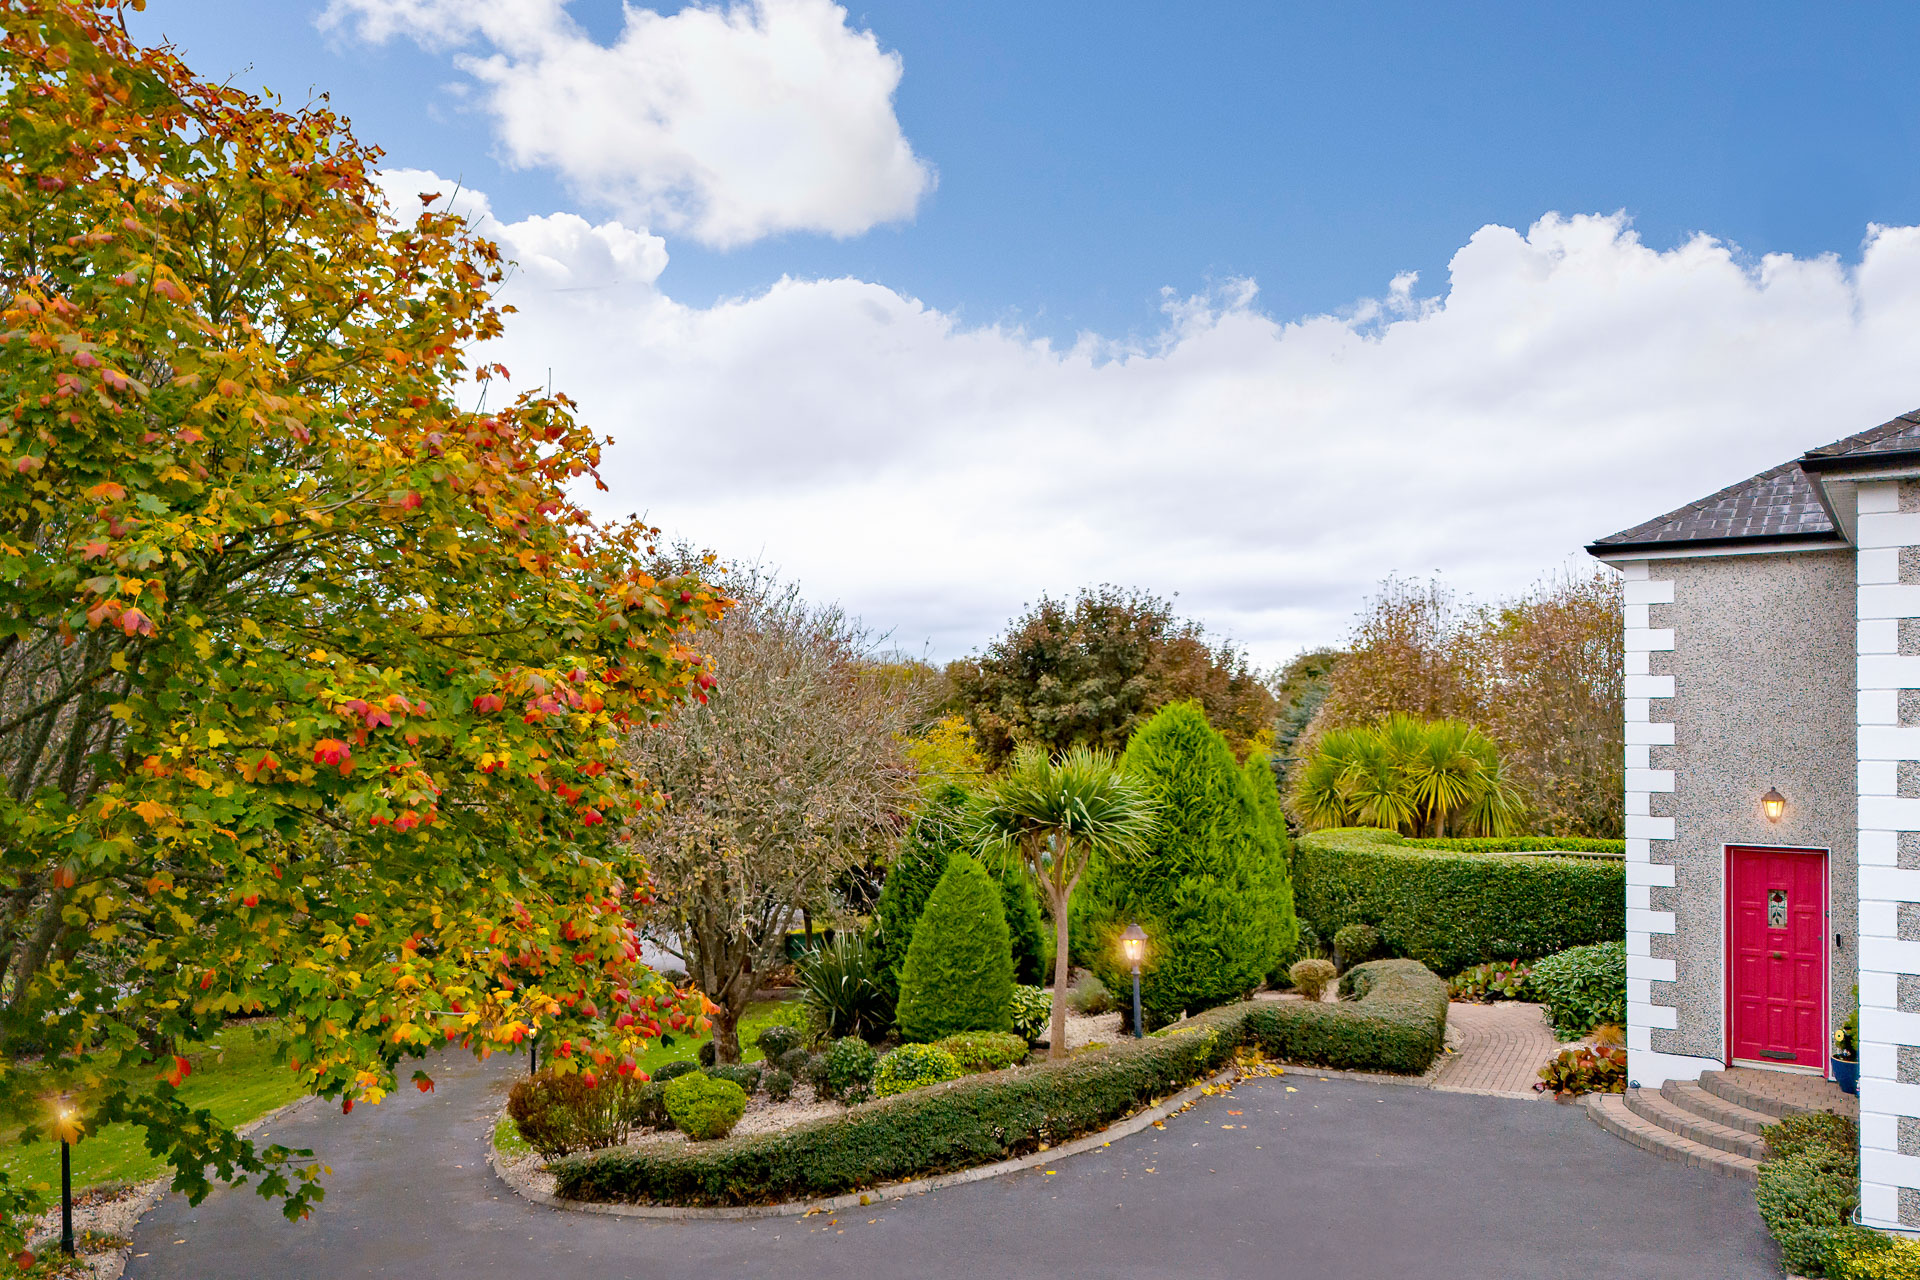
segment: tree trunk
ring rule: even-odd
[[[732,999],[717,1002],[718,1009],[713,1018],[712,1032],[716,1062],[720,1063],[737,1064],[741,1057],[738,1028],[742,1010],[734,1009]]]
[[[1049,1059],[1063,1059],[1067,1054],[1067,993],[1070,969],[1068,902],[1069,894],[1055,894],[1053,885],[1049,885],[1049,897],[1052,901],[1056,939],[1054,986],[1051,1013]]]

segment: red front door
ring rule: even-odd
[[[1728,892],[1731,1058],[1815,1067],[1825,1073],[1827,1059],[1826,986],[1826,856],[1822,852],[1734,846],[1728,849]]]

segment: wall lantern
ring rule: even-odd
[[[1131,969],[1133,984],[1133,1033],[1136,1038],[1143,1037],[1140,985],[1141,968],[1148,936],[1137,923],[1130,923],[1120,936],[1122,952]]]
[[[1761,799],[1762,811],[1769,822],[1778,822],[1782,818],[1786,804],[1786,798],[1775,788],[1770,788]]]

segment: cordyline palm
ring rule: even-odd
[[[1299,773],[1291,797],[1295,815],[1309,827],[1368,825],[1415,835],[1505,835],[1515,830],[1525,808],[1524,797],[1507,781],[1496,745],[1471,725],[1455,720],[1424,721],[1397,713],[1376,726],[1327,731]]]
[[[1069,971],[1068,905],[1074,889],[1094,856],[1121,858],[1139,856],[1154,828],[1156,804],[1143,785],[1121,770],[1111,755],[1076,745],[1056,760],[1037,747],[1022,748],[1008,771],[974,802],[971,817],[975,841],[985,855],[1018,855],[1047,894],[1056,932],[1055,972],[1051,1014],[1050,1058],[1066,1055],[1066,993]]]

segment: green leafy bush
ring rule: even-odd
[[[835,1041],[824,1056],[819,1079],[828,1096],[849,1103],[861,1101],[870,1093],[878,1058],[871,1045],[859,1037],[849,1036]]]
[[[1837,1250],[1858,1242],[1859,1231],[1850,1221],[1860,1202],[1857,1128],[1852,1122],[1836,1116],[1834,1120],[1795,1124],[1801,1116],[1763,1130],[1771,1155],[1760,1165],[1755,1203],[1790,1272],[1808,1276],[1830,1275],[1829,1262]]]
[[[893,1021],[894,1003],[882,980],[878,956],[860,934],[843,930],[831,941],[802,958],[796,965],[796,974],[803,991],[806,1008],[816,1027],[827,1037],[859,1036],[879,1040]]]
[[[1018,984],[1014,989],[1010,1005],[1010,1017],[1014,1033],[1024,1037],[1029,1044],[1037,1043],[1048,1031],[1051,1011],[1052,993],[1044,987]]]
[[[663,1064],[658,1070],[652,1073],[654,1081],[665,1084],[683,1075],[689,1074],[699,1069],[698,1065],[690,1060],[680,1059]]]
[[[1338,973],[1332,962],[1323,959],[1311,958],[1295,962],[1289,972],[1289,979],[1294,988],[1309,1001],[1320,1001],[1329,985],[1337,978]]]
[[[1131,985],[1131,974],[1115,940],[1129,923],[1139,923],[1151,939],[1142,973],[1142,1011],[1148,1028],[1163,1026],[1181,1016],[1244,997],[1261,984],[1274,961],[1295,942],[1285,844],[1250,777],[1196,702],[1166,705],[1132,734],[1122,760],[1123,768],[1146,785],[1159,803],[1160,819],[1140,856],[1095,859],[1073,900],[1071,922],[1086,944],[1089,966],[1112,991]],[[1272,791],[1270,768],[1262,785]]]
[[[879,958],[881,980],[891,999],[898,1000],[900,978],[916,926],[934,890],[946,872],[948,859],[955,853],[970,854],[966,821],[967,792],[948,782],[937,789],[915,821],[889,867],[874,911],[870,942]],[[986,865],[1000,890],[1016,982],[1043,984],[1048,978],[1053,938],[1042,920],[1039,899],[1023,867],[1012,861],[991,860]]]
[[[1625,844],[1624,840],[1550,836],[1498,836],[1459,838],[1405,838],[1406,846],[1446,851],[1490,853],[1551,853],[1555,852],[1584,853],[1624,857]]]
[[[1083,973],[1068,990],[1067,1003],[1071,1012],[1083,1016],[1096,1016],[1114,1011],[1118,1006],[1114,998],[1104,982],[1093,973]]]
[[[1419,960],[1439,972],[1453,973],[1481,962],[1552,954],[1576,946],[1625,939],[1624,862],[1584,858],[1559,858],[1420,847],[1388,831],[1360,828],[1315,831],[1299,840],[1294,857],[1294,892],[1301,919],[1323,936],[1343,923],[1373,923],[1390,952]]]
[[[938,1042],[938,1046],[953,1055],[963,1069],[970,1073],[999,1070],[1023,1062],[1030,1053],[1029,1042],[1019,1035],[997,1032],[965,1032],[947,1037]]]
[[[507,1113],[520,1137],[539,1154],[549,1160],[574,1152],[617,1144],[625,1139],[632,1122],[631,1096],[641,1089],[642,1083],[615,1076],[589,1087],[581,1073],[559,1074],[549,1069],[517,1081],[508,1094]]]
[[[1334,945],[1341,965],[1348,967],[1371,959],[1378,953],[1381,943],[1379,932],[1370,925],[1356,923],[1343,926],[1334,933]]]
[[[907,1092],[774,1134],[745,1135],[710,1145],[628,1148],[571,1157],[554,1166],[560,1196],[586,1201],[735,1205],[835,1195],[863,1187],[997,1161],[1096,1130],[1225,1066],[1241,1045],[1255,1046],[1271,1056],[1332,1067],[1418,1073],[1430,1065],[1445,1038],[1445,983],[1412,961],[1388,960],[1357,967],[1344,982],[1355,999],[1346,1003],[1248,1002],[1209,1011],[1168,1031],[1071,1056],[963,1078],[938,1089]]]
[[[756,1037],[755,1043],[766,1061],[775,1062],[799,1046],[802,1035],[798,1029],[781,1023],[773,1023],[762,1029]]]
[[[1533,996],[1530,984],[1531,965],[1521,961],[1501,961],[1476,965],[1462,971],[1449,980],[1449,992],[1452,999],[1479,1002],[1494,1002],[1500,1000],[1531,1000]]]
[[[745,1093],[750,1096],[758,1090],[763,1068],[761,1062],[751,1064],[723,1064],[706,1068],[706,1073],[711,1079],[728,1080],[740,1086]]]
[[[746,1106],[747,1094],[740,1085],[730,1080],[712,1078],[703,1072],[694,1072],[675,1079],[664,1088],[664,1099],[666,1108],[676,1128],[696,1140],[711,1140],[725,1137],[739,1120]]]
[[[887,1097],[913,1089],[958,1078],[967,1073],[953,1054],[935,1044],[909,1043],[900,1046],[879,1058],[874,1079],[874,1093],[880,1097]]]
[[[1534,964],[1528,979],[1537,998],[1545,1004],[1548,1017],[1563,1040],[1583,1035],[1598,1024],[1626,1024],[1626,955],[1624,942],[1609,942],[1574,948],[1544,958]]]
[[[797,1079],[806,1079],[810,1059],[815,1056],[811,1051],[803,1047],[795,1047],[784,1052],[772,1060],[778,1068],[784,1070]]]
[[[1553,1061],[1538,1070],[1539,1082],[1534,1087],[1539,1090],[1550,1091],[1557,1096],[1576,1096],[1593,1092],[1624,1093],[1627,1083],[1627,1055],[1624,1049],[1604,1046],[1579,1046],[1562,1051]]]
[[[1920,1242],[1859,1228],[1847,1228],[1830,1243],[1826,1260],[1826,1275],[1834,1280],[1920,1280]]]
[[[769,1099],[775,1102],[784,1102],[790,1099],[795,1085],[794,1075],[783,1069],[775,1068],[765,1076],[764,1087]]]
[[[1010,1028],[1013,969],[1001,898],[990,876],[975,858],[955,853],[919,920],[901,975],[897,1025],[904,1040],[931,1042],[958,1031],[1004,1031]]]

